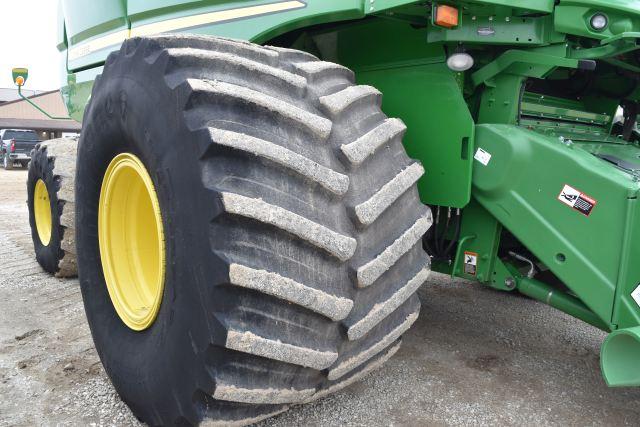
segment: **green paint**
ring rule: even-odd
[[[640,367],[637,362],[638,355],[640,352],[640,327],[632,327],[634,328],[623,329],[615,331],[608,336],[602,346],[601,353],[601,369],[606,382],[610,387],[621,387],[640,386]]]
[[[440,44],[425,44],[426,30],[413,28],[405,23],[394,20],[377,19],[345,27],[329,33],[321,32],[310,37],[307,42],[317,46],[317,52],[323,59],[340,63],[352,68],[356,73],[358,83],[371,85],[383,92],[383,109],[389,116],[401,118],[408,127],[404,142],[409,155],[421,160],[427,172],[419,182],[419,187],[422,201],[429,204],[463,207],[470,201],[474,124],[460,88],[459,76],[447,69],[445,52]],[[398,45],[398,38],[404,41]],[[393,39],[387,34],[395,34]]]
[[[470,204],[465,208],[462,223],[461,236],[468,237],[463,243],[459,244],[451,273],[456,276],[487,283],[492,283],[495,265],[498,260],[497,253],[500,241],[500,235],[502,228],[501,224],[485,209],[476,201],[476,200],[472,200]],[[477,271],[475,275],[466,274],[464,269],[465,257],[465,253],[472,253],[478,255]],[[500,284],[496,284],[499,288],[504,289]]]
[[[583,303],[577,298],[536,280],[523,277],[517,279],[517,290],[524,295],[549,305],[588,323],[602,330],[609,331],[609,327],[601,320]]]
[[[640,101],[640,88],[634,79],[640,69],[638,53],[640,34],[640,2],[617,0],[468,0],[451,0],[444,3],[460,7],[460,24],[452,30],[432,26],[432,8],[423,2],[406,0],[308,0],[304,8],[175,31],[231,37],[307,50],[322,59],[340,63],[354,69],[358,83],[374,85],[383,92],[383,109],[388,115],[401,118],[408,126],[405,143],[408,153],[422,162],[427,173],[419,183],[421,199],[429,205],[463,209],[460,237],[452,259],[433,261],[434,270],[478,281],[499,290],[518,291],[612,333],[603,346],[602,371],[609,385],[640,385],[640,372],[634,363],[640,351],[640,308],[630,295],[640,283],[640,225],[638,207],[640,147],[613,134],[614,116],[621,100]],[[79,0],[62,0],[64,18],[57,44],[61,52],[118,31],[134,29],[147,24],[204,13],[267,4],[267,0],[224,1],[204,0],[104,0],[89,8]],[[95,79],[108,53],[120,47],[116,43],[64,64],[68,77],[63,95],[71,116],[80,121]],[[598,201],[588,217],[557,199],[567,184]],[[453,72],[446,67],[447,56],[457,51],[467,52],[475,59],[475,67],[465,72]],[[589,23],[594,13],[604,13],[609,20],[606,28],[596,32]],[[479,256],[475,275],[464,272],[465,251]],[[534,260],[542,272],[534,278],[526,277],[527,263],[512,253]],[[492,154],[487,166],[473,159],[478,147]],[[566,293],[552,284],[558,279],[570,291]]]
[[[492,154],[490,166],[474,168],[474,195],[488,211],[522,242],[526,242],[527,248],[559,277],[595,313],[604,321],[611,322],[615,292],[618,286],[619,264],[624,236],[634,230],[625,224],[629,199],[635,199],[639,186],[630,175],[597,158],[577,144],[566,146],[557,139],[513,126],[503,125],[479,125],[476,131],[476,144]],[[565,185],[570,185],[598,201],[589,217],[560,202],[558,197]],[[640,149],[632,147],[639,155]]]

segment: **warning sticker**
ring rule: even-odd
[[[474,157],[475,159],[485,166],[487,166],[489,163],[491,159],[492,155],[488,152],[481,148],[478,148]]]
[[[470,275],[475,276],[477,273],[477,267],[478,253],[468,252],[465,251],[464,256],[464,273]]]
[[[570,207],[586,216],[589,216],[596,205],[597,201],[576,189],[566,184],[558,197],[558,200]]]
[[[631,294],[631,296],[639,307],[640,307],[640,284]]]

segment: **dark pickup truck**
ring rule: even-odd
[[[23,167],[26,167],[30,160],[30,153],[40,141],[37,133],[33,130],[11,129],[0,129],[0,155],[4,169],[12,169],[17,162]]]

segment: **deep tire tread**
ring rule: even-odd
[[[401,139],[405,126],[381,113],[381,93],[372,87],[354,85],[354,73],[344,67],[324,62],[307,53],[276,47],[261,47],[242,41],[194,36],[159,36],[126,41],[120,53],[107,61],[107,65],[139,55],[151,66],[165,67],[165,83],[184,103],[184,121],[199,148],[201,185],[211,197],[209,235],[211,256],[225,264],[228,274],[225,282],[210,284],[213,296],[207,337],[191,337],[194,353],[204,352],[207,380],[193,390],[189,405],[153,421],[174,424],[197,417],[226,425],[253,423],[288,409],[288,405],[313,400],[347,386],[378,367],[398,351],[401,336],[418,317],[420,306],[415,291],[429,270],[429,262],[416,237],[398,250],[394,243],[409,232],[412,238],[430,224],[430,210],[421,204],[414,184],[422,167],[405,154]],[[363,287],[358,270],[391,250],[365,278],[369,283]],[[359,218],[358,206],[370,206],[375,214]],[[349,151],[367,153],[352,162]],[[379,141],[376,129],[387,126]],[[208,61],[218,65],[205,70]],[[358,150],[347,149],[356,143]]]

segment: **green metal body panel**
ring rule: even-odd
[[[626,32],[637,31],[640,27],[640,1],[634,0],[561,0],[554,13],[554,24],[557,31],[569,34],[587,37],[595,39],[605,39]],[[589,25],[590,18],[597,12],[605,13],[611,24],[602,31],[593,30]]]
[[[473,120],[464,100],[456,75],[447,68],[445,51],[440,44],[425,44],[426,29],[415,29],[405,24],[390,20],[378,20],[365,23],[314,37],[324,59],[344,64],[354,70],[359,83],[372,85],[383,93],[383,109],[389,116],[402,118],[408,128],[404,141],[409,155],[421,160],[427,172],[419,182],[420,193],[423,201],[430,204],[463,207],[470,201],[474,125]],[[401,45],[397,45],[395,36],[404,41]],[[393,39],[387,34],[395,34]],[[430,142],[425,143],[426,136]]]
[[[521,241],[526,242],[527,248],[556,274],[602,321],[613,325],[613,312],[616,289],[628,289],[629,283],[619,283],[630,266],[623,263],[625,237],[631,234],[637,226],[629,217],[635,214],[639,184],[628,174],[595,157],[577,144],[568,146],[553,138],[513,126],[501,125],[479,125],[476,131],[476,144],[492,154],[491,163],[473,169],[474,198]],[[598,201],[588,217],[564,204],[558,199],[565,185],[570,185]],[[627,150],[640,154],[640,149],[634,146],[627,146]]]
[[[365,16],[362,0],[332,0],[287,2],[300,4],[290,10],[256,13],[242,18],[211,16],[211,24],[205,24],[195,19],[180,20],[214,12],[231,11],[286,2],[282,1],[249,0],[227,1],[172,1],[150,2],[146,0],[97,0],[88,11],[82,0],[62,0],[66,17],[70,54],[68,64],[69,70],[78,70],[102,64],[109,53],[119,48],[120,44],[129,34],[118,36],[123,30],[131,30],[130,35],[164,32],[185,32],[208,35],[220,35],[249,40],[260,43],[297,28],[329,22],[361,18]],[[90,46],[93,42],[97,48],[86,52],[80,52],[82,56],[73,55],[74,49],[80,49],[84,46]],[[161,23],[157,31],[148,32],[145,26]]]
[[[90,5],[85,0],[61,0],[61,4],[64,12],[66,34],[71,46],[95,36],[101,36],[119,29],[126,29],[128,26],[127,13],[127,5],[125,0],[93,0]]]
[[[458,246],[458,252],[455,258],[461,260],[466,253],[478,254],[478,260],[477,271],[473,274],[466,273],[461,262],[455,264],[452,273],[457,276],[486,283],[491,281],[495,266],[498,260],[497,255],[500,234],[502,226],[491,214],[474,199],[464,210],[465,218],[462,224],[461,233],[461,242]],[[465,220],[468,218],[473,220]]]
[[[498,10],[517,8],[521,10],[525,10],[531,12],[540,12],[551,13],[554,9],[555,0],[524,0],[515,2],[510,0],[478,0],[474,1],[471,1],[468,8],[472,10],[482,10],[482,8],[493,7],[498,7]],[[480,5],[481,9],[475,9]]]
[[[412,0],[97,0],[89,6],[79,0],[63,0],[57,47],[67,57],[63,65],[67,83],[61,91],[72,117],[80,121],[94,82],[106,57],[127,37],[165,32],[180,32],[226,36],[306,50],[325,60],[337,62],[354,69],[358,83],[373,85],[383,92],[383,109],[388,115],[401,118],[409,127],[404,141],[409,154],[422,162],[427,173],[418,183],[422,201],[437,210],[462,209],[459,233],[437,224],[448,240],[457,244],[450,258],[433,259],[434,270],[479,281],[498,290],[520,292],[551,305],[604,330],[614,331],[603,347],[602,371],[609,385],[640,385],[640,369],[631,363],[640,351],[640,306],[631,297],[640,281],[640,217],[638,202],[640,171],[639,141],[613,134],[615,113],[622,102],[640,102],[640,88],[634,76],[640,72],[640,0],[600,0],[447,0],[442,3],[460,7],[459,25],[449,30],[435,25],[430,4]],[[587,216],[558,199],[567,184],[597,202]],[[452,72],[446,65],[447,57],[456,52],[469,52],[476,62],[468,72]],[[523,260],[536,259],[536,267],[559,281],[549,284],[528,275]],[[596,32],[589,23],[595,13],[605,13],[608,27]],[[473,160],[477,148],[492,156],[486,164]],[[475,271],[466,269],[465,256],[478,256]],[[519,247],[529,259],[510,251],[512,245]]]
[[[491,14],[487,16],[475,15],[470,12],[464,12],[461,19],[473,25],[461,25],[453,29],[447,29],[434,26],[428,36],[428,42],[459,42],[483,44],[489,42],[495,45],[509,45],[518,44],[522,46],[538,46],[548,44],[551,40],[562,41],[563,35],[554,32],[552,16],[532,17],[513,17],[511,13],[500,16]]]
[[[388,115],[402,118],[408,128],[405,140],[405,146],[410,156],[421,160],[428,173],[419,181],[419,188],[422,200],[426,203],[462,208],[468,204],[471,194],[471,183],[474,131],[473,120],[468,110],[461,108],[464,102],[455,79],[444,63],[363,72],[358,75],[360,82],[379,88],[385,95],[383,108]],[[430,105],[417,106],[409,99],[429,99]],[[434,142],[426,146],[421,142],[426,134]]]

